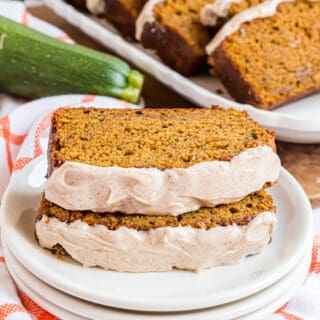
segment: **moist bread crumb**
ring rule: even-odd
[[[177,216],[157,216],[137,214],[135,215],[128,215],[120,213],[96,213],[89,211],[74,211],[66,210],[48,201],[43,197],[39,208],[37,220],[41,220],[42,216],[54,217],[61,221],[69,223],[80,220],[90,225],[103,225],[111,230],[115,230],[123,226],[142,231],[147,231],[151,229],[165,227],[190,227],[200,229],[209,229],[217,226],[240,225],[246,225],[260,213],[268,211],[275,212],[275,207],[273,204],[271,196],[264,191],[260,191],[249,195],[240,201],[235,203],[221,205],[211,208],[204,208]]]
[[[157,168],[163,170],[170,168],[185,168],[200,162],[220,160],[228,161],[245,149],[252,148],[263,145],[269,146],[274,149],[275,132],[264,128],[250,118],[246,112],[215,107],[211,109],[156,109],[128,110],[84,108],[60,108],[53,114],[48,153],[49,177],[53,170],[67,161],[79,162],[99,166],[117,166],[127,168]]]
[[[234,16],[239,13],[249,8],[257,5],[266,1],[267,0],[240,0],[242,1],[232,3],[229,9],[228,16],[229,18]]]

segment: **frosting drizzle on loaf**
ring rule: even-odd
[[[159,4],[165,1],[166,0],[151,0],[147,1],[139,15],[136,21],[136,40],[140,41],[143,31],[145,24],[154,22],[155,20],[153,13],[153,9],[155,5]]]
[[[102,14],[105,10],[105,1],[103,0],[86,0],[86,6],[89,11],[94,14]]]
[[[260,190],[267,182],[274,183],[278,178],[281,166],[279,156],[268,146],[259,146],[254,148],[246,149],[235,156],[229,161],[221,161],[201,162],[186,168],[174,168],[161,171],[156,168],[138,168],[102,167],[74,162],[66,162],[60,167],[56,169],[50,177],[46,185],[45,194],[46,199],[67,210],[89,210],[95,212],[119,212],[127,214],[166,215],[178,216],[183,213],[197,210],[202,207],[209,207],[238,201],[253,192]]]
[[[255,6],[247,9],[238,14],[233,17],[223,26],[206,47],[206,51],[208,55],[211,55],[220,44],[229,36],[238,30],[239,30],[242,24],[257,19],[272,17],[276,13],[278,5],[284,2],[293,2],[296,0],[270,0]]]
[[[233,3],[238,3],[242,0],[215,0],[214,3],[205,5],[203,9],[201,11],[201,23],[206,26],[215,26],[217,23],[219,18],[223,18],[228,16],[228,12],[230,7]]]

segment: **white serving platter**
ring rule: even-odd
[[[209,107],[212,105],[220,105],[226,107],[231,106],[240,109],[247,110],[251,116],[265,126],[269,128],[277,130],[277,138],[284,141],[302,143],[320,143],[320,94],[316,94],[310,97],[304,98],[271,111],[260,110],[249,105],[245,105],[237,103],[231,99],[219,80],[207,74],[203,74],[189,78],[182,76],[163,64],[150,50],[145,50],[138,44],[128,42],[118,35],[115,30],[103,20],[91,16],[77,10],[62,0],[44,0],[44,3],[52,9],[57,14],[62,17],[75,26],[110,49],[123,58],[133,63],[142,70],[150,74],[189,100],[202,107]],[[216,94],[221,90],[225,93],[221,95]]]

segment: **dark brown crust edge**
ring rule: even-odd
[[[216,72],[218,76],[229,93],[235,100],[241,103],[249,104],[261,109],[270,110],[281,106],[287,103],[297,100],[315,93],[320,92],[320,87],[311,89],[301,94],[297,94],[297,95],[290,98],[289,99],[285,98],[272,105],[267,104],[261,99],[248,82],[244,80],[238,68],[237,68],[225,49],[223,43],[210,55],[209,59],[209,63],[213,65]]]
[[[194,50],[179,34],[170,28],[163,25],[157,22],[146,23],[141,36],[141,42],[144,47],[155,50],[163,62],[178,72],[186,76],[190,76],[199,72],[206,70],[207,66],[207,58],[205,53],[199,55]]]
[[[52,156],[52,152],[54,151],[56,142],[57,139],[55,135],[56,123],[55,114],[53,114],[51,121],[48,144],[47,155],[48,170],[47,174],[47,178],[49,178],[51,175],[55,167],[54,164],[54,160]]]
[[[106,5],[106,9],[104,13],[98,16],[105,17],[122,35],[122,36],[128,40],[135,41],[135,26],[136,18],[132,14],[120,1],[116,0],[104,0]],[[86,5],[86,0],[65,0],[73,6],[81,10],[88,12]]]
[[[112,23],[118,30],[122,35],[125,38],[132,41],[135,41],[135,26],[136,18],[132,14],[120,1],[116,0],[105,0],[106,6],[105,14],[104,15],[108,21]]]
[[[88,11],[86,5],[86,0],[66,0],[66,2],[77,8],[81,10]]]

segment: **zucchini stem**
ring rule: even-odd
[[[132,103],[137,103],[138,100],[140,95],[140,89],[131,87],[126,87],[120,94],[120,98],[124,100],[128,101]]]
[[[130,74],[128,76],[128,87],[122,90],[123,91],[119,94],[121,98],[130,102],[135,103],[138,101],[141,91],[143,84],[144,77],[143,76],[139,71],[135,70],[131,70]]]
[[[139,71],[135,70],[131,70],[130,74],[128,76],[128,80],[129,86],[130,86],[141,89],[143,85],[143,80],[144,80],[143,76]]]
[[[4,41],[7,36],[7,34],[6,33],[2,33],[0,39],[0,50],[2,50],[4,46]]]
[[[143,76],[138,70],[132,70],[128,64],[120,58],[74,44],[68,44],[53,38],[1,16],[0,13],[0,90],[30,98],[35,98],[70,93],[86,93],[112,96],[135,103],[138,101],[143,83]]]

